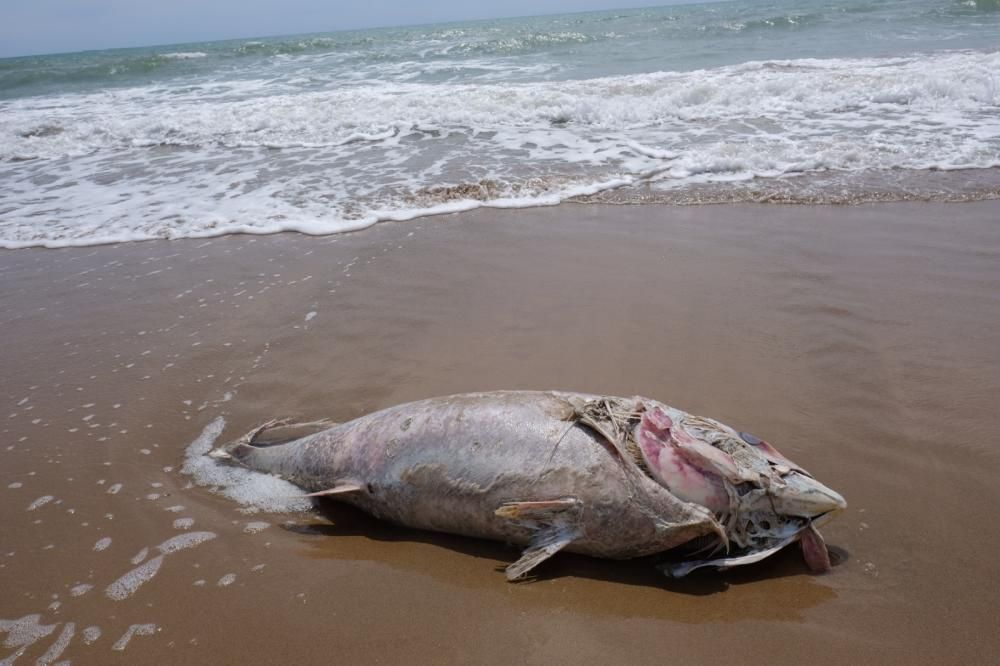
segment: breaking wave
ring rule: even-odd
[[[313,234],[352,230],[375,223],[480,206],[544,205],[643,183],[681,202],[676,191],[713,184],[742,183],[829,172],[877,174],[1000,168],[1000,53],[966,51],[891,58],[765,61],[687,72],[660,72],[571,81],[506,84],[443,84],[372,82],[330,90],[285,92],[260,81],[235,81],[165,90],[157,86],[98,93],[26,98],[6,103],[0,129],[3,207],[0,211],[0,244],[7,246],[82,244],[127,239],[200,236],[236,232],[267,233],[291,229]],[[896,184],[909,198],[991,197],[989,188],[943,194],[918,178]],[[753,196],[753,188],[731,187],[724,201]],[[796,200],[831,200],[813,187]]]
[[[0,60],[0,246],[63,245],[290,230],[321,234],[358,229],[377,222],[486,206],[530,206],[575,201],[702,203],[712,201],[772,201],[831,203],[905,199],[962,200],[997,196],[992,180],[1000,167],[1000,20],[989,2],[780,0],[767,4],[735,2],[219,42]]]

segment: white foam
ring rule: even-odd
[[[198,531],[177,535],[166,540],[156,547],[162,554],[168,554],[195,547],[216,537],[216,533],[205,531]]]
[[[102,634],[100,627],[96,626],[89,626],[82,631],[85,644],[90,645],[100,638]]]
[[[71,596],[76,597],[82,596],[88,592],[93,589],[93,585],[89,584],[79,584],[71,588],[70,592]]]
[[[112,647],[113,650],[120,651],[124,650],[134,636],[146,636],[153,635],[157,629],[157,625],[151,623],[147,624],[133,624],[127,630]]]
[[[56,640],[49,648],[36,662],[36,666],[47,666],[57,660],[69,645],[75,633],[75,623],[67,622]]]
[[[133,565],[137,565],[141,563],[148,555],[149,551],[149,547],[144,547],[130,560]]]
[[[159,555],[125,574],[106,588],[105,595],[112,600],[120,601],[130,597],[144,584],[153,578],[162,566],[164,555]]]
[[[39,622],[41,614],[30,614],[15,620],[8,620],[0,619],[0,632],[8,634],[2,645],[6,648],[20,648],[29,646],[52,633],[59,624],[44,625]]]
[[[56,498],[51,495],[46,495],[41,497],[40,497],[34,501],[27,507],[26,511],[33,511],[47,504]]]
[[[252,521],[254,522],[249,522],[245,525],[243,530],[245,533],[254,534],[259,532],[270,527],[270,523],[258,521]]]
[[[231,585],[236,579],[236,575],[233,573],[227,573],[218,580],[217,586],[223,587]]]
[[[184,518],[179,518],[173,521],[173,525],[174,529],[179,529],[186,530],[190,528],[195,522],[193,518],[186,517]]]
[[[279,513],[305,511],[310,509],[312,504],[301,489],[283,480],[236,466],[222,463],[207,455],[224,428],[225,422],[221,416],[207,425],[199,437],[187,447],[182,473],[192,476],[197,485],[205,486],[237,502],[248,512],[262,511]]]
[[[24,485],[20,482],[13,482],[7,485],[8,489],[17,489],[22,487]]]
[[[123,483],[115,483],[110,486],[106,492],[113,495],[119,493],[123,486]]]
[[[207,54],[203,52],[173,52],[162,54],[162,57],[170,59],[178,59],[182,60],[203,58],[207,57]]]
[[[112,541],[111,537],[104,537],[97,541],[93,547],[93,551],[102,551],[106,549],[111,545]]]
[[[144,86],[96,92],[27,97],[6,102],[0,133],[0,160],[8,160],[0,189],[6,212],[0,214],[0,247],[60,247],[132,240],[289,231],[320,234],[357,230],[378,222],[488,206],[509,207],[556,204],[577,192],[650,181],[675,186],[825,171],[958,169],[1000,167],[1000,90],[994,74],[1000,70],[1000,52],[952,51],[901,58],[869,58],[756,62],[695,71],[634,74],[585,80],[448,84],[363,79],[347,85],[289,90],[285,81],[226,81],[226,85]],[[40,127],[59,127],[59,131],[37,132]]]

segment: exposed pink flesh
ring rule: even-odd
[[[719,512],[728,508],[728,496],[720,477],[709,471],[705,471],[690,463],[678,448],[672,443],[670,427],[672,423],[669,418],[657,409],[643,414],[638,432],[638,440],[642,454],[652,474],[677,497],[686,501],[698,503],[714,512]]]
[[[800,532],[800,541],[804,558],[807,565],[811,571],[818,573],[829,571],[832,567],[829,557],[829,553],[823,538],[815,527],[811,524]]]
[[[654,428],[660,433],[665,432],[674,426],[672,419],[659,407],[656,407],[644,413],[643,418],[645,422]]]

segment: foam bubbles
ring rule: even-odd
[[[287,88],[286,77],[203,86],[186,80],[180,89],[144,86],[97,92],[47,95],[8,102],[0,132],[0,158],[8,165],[0,190],[6,209],[0,216],[0,247],[83,245],[128,240],[290,231],[322,235],[357,230],[378,222],[486,206],[513,207],[554,204],[575,196],[627,184],[654,182],[676,186],[826,172],[989,168],[1000,166],[1000,120],[996,115],[1000,53],[988,50],[940,52],[902,58],[850,58],[774,60],[687,71],[662,71],[573,80],[528,80],[505,84],[475,80],[449,84],[444,94],[440,82],[375,79],[325,87]],[[485,64],[510,70],[511,62]]]
[[[36,662],[36,666],[47,666],[57,660],[67,648],[75,633],[75,623],[68,621],[64,626],[56,640],[49,648]]]
[[[237,466],[226,464],[206,455],[211,449],[225,426],[223,417],[218,417],[206,426],[202,433],[187,449],[182,473],[192,476],[198,485],[206,486],[240,504],[245,512],[293,512],[310,510],[312,504],[301,489],[286,481]]]
[[[182,534],[170,538],[157,546],[157,550],[164,554],[168,554],[195,547],[205,542],[213,539],[217,536],[214,532],[200,531]]]
[[[149,636],[154,634],[157,629],[157,625],[151,623],[147,624],[133,624],[128,629],[113,645],[111,649],[123,652],[134,636]]]
[[[40,623],[41,614],[30,614],[15,620],[8,620],[0,619],[0,633],[7,633],[6,638],[3,643],[4,648],[20,648],[29,646],[52,633],[59,624],[45,625]]]
[[[251,534],[255,534],[271,526],[269,523],[260,521],[254,521],[252,522],[248,522],[244,527],[243,532]]]
[[[45,495],[34,500],[27,508],[26,511],[33,511],[47,504],[55,499],[53,495]]]
[[[185,530],[189,529],[195,522],[193,518],[185,517],[187,518],[179,518],[173,521],[173,525],[174,529],[178,529]]]
[[[225,587],[231,585],[236,579],[236,575],[233,573],[228,573],[223,576],[217,581],[217,586],[221,587]]]
[[[76,597],[82,596],[91,590],[94,586],[90,584],[79,584],[71,588],[70,592],[71,596]]]
[[[99,639],[102,634],[100,627],[96,626],[87,626],[82,633],[85,644],[90,645]]]
[[[162,565],[164,556],[160,555],[126,573],[106,588],[105,595],[112,600],[119,601],[129,598],[144,584],[153,578],[158,572]]]
[[[112,543],[112,539],[109,537],[104,537],[97,541],[93,546],[93,550],[99,552],[104,550],[108,548]]]
[[[162,54],[162,57],[169,59],[185,60],[194,59],[198,59],[207,57],[207,54],[203,52],[171,52]]]

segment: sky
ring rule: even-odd
[[[503,17],[535,15],[674,4],[689,0],[508,0],[473,3],[465,0],[84,0],[0,0],[0,57],[111,48],[169,44],[239,38]]]

